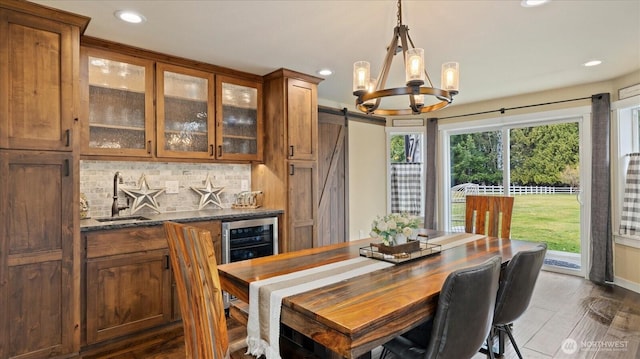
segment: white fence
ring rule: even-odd
[[[576,194],[580,191],[579,187],[564,187],[542,186],[512,186],[510,188],[510,195],[522,195],[545,194]],[[497,195],[504,194],[504,186],[488,186],[469,183],[462,185],[458,185],[451,189],[454,191],[463,191],[465,195],[472,194],[480,194]]]

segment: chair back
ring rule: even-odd
[[[510,238],[510,231],[514,197],[502,196],[484,196],[468,195],[466,199],[465,224],[465,232],[486,235],[494,237],[506,238]]]
[[[547,249],[547,245],[543,243],[533,250],[518,252],[511,260],[501,275],[493,321],[494,325],[510,324],[524,313],[530,302],[535,284],[537,280]]]
[[[186,225],[170,222],[165,222],[164,227],[168,243],[171,263],[174,274],[183,322],[186,358],[215,359],[229,358],[229,342],[220,283],[212,240],[209,231]]]
[[[497,256],[480,265],[455,271],[448,276],[442,288],[431,332],[426,358],[470,358],[474,356],[483,344],[486,339],[490,329],[498,286],[501,262],[501,258]]]

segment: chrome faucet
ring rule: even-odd
[[[123,178],[121,173],[117,171],[114,175],[113,184],[113,202],[112,206],[111,215],[112,217],[119,216],[119,212],[122,210],[129,208],[129,206],[119,206],[118,201],[118,183],[123,184]]]

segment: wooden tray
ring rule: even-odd
[[[373,243],[369,246],[360,248],[359,251],[360,256],[381,260],[397,264],[418,259],[423,258],[440,253],[442,251],[442,247],[437,244],[433,244],[418,240],[419,246],[418,250],[410,252],[404,252],[392,254],[383,253],[379,251],[379,245],[374,245]]]
[[[371,246],[376,247],[380,253],[389,254],[408,253],[416,251],[420,249],[420,242],[416,240],[408,240],[407,243],[394,245],[389,246],[381,243],[371,243]]]

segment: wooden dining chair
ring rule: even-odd
[[[510,238],[510,233],[512,213],[514,201],[514,197],[504,196],[491,196],[469,195],[466,198],[465,225],[465,232],[486,235],[494,237],[506,238]]]
[[[245,355],[246,347],[246,328],[238,328],[234,325],[232,330],[228,330],[212,238],[209,231],[186,225],[165,221],[164,226],[170,254],[170,259],[175,279],[183,323],[186,358],[213,359],[238,358],[255,359],[250,355]]]

